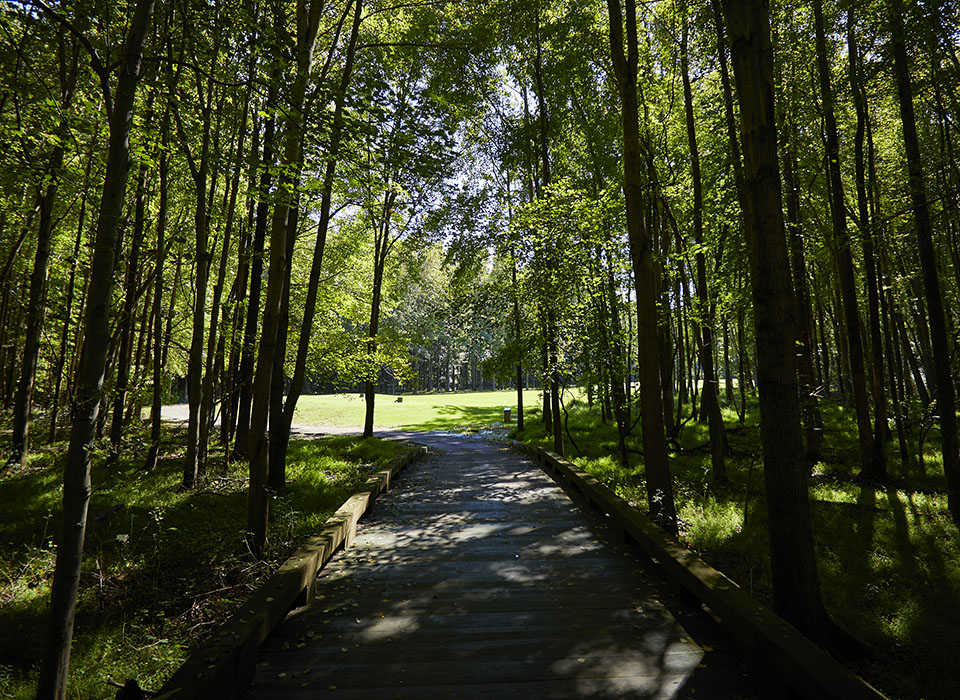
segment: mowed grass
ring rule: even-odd
[[[262,580],[349,497],[371,473],[408,448],[396,442],[347,436],[289,443],[286,489],[270,500],[271,520],[265,561],[257,562],[245,544],[247,496],[247,463],[224,464],[223,452],[212,453],[208,473],[195,490],[181,491],[183,428],[166,427],[160,464],[151,472],[142,471],[144,435],[130,435],[119,462],[108,464],[100,454],[93,465],[93,487],[70,670],[69,698],[85,700],[112,697],[115,692],[104,681],[136,678],[145,689],[157,690],[196,645],[240,606]],[[0,654],[0,698],[32,699],[44,637],[58,534],[65,442],[37,449],[25,469],[17,469],[0,480]]]
[[[810,480],[811,511],[823,597],[830,613],[841,626],[868,646],[868,653],[847,663],[895,700],[953,700],[959,696],[955,661],[960,653],[960,534],[949,516],[936,429],[926,436],[923,465],[918,461],[919,430],[909,434],[910,462],[902,466],[894,438],[887,453],[890,477],[885,485],[864,483],[855,477],[859,473],[856,429],[852,411],[837,402],[822,402],[826,426],[823,461],[814,466]],[[756,400],[751,400],[745,424],[741,426],[734,411],[723,409],[731,451],[726,463],[731,485],[722,489],[711,484],[708,426],[687,421],[676,439],[670,460],[682,540],[760,601],[771,603],[769,550]],[[629,440],[631,466],[626,468],[619,462],[615,423],[601,423],[597,410],[576,403],[570,406],[569,436],[565,434],[567,457],[643,510],[648,508],[638,426]],[[536,413],[529,416],[523,441],[553,449]]]
[[[504,407],[511,407],[511,422],[516,422],[517,395],[515,390],[484,392],[450,392],[394,395],[378,394],[375,402],[374,425],[380,428],[401,428],[417,430],[467,430],[484,428],[502,424]],[[365,412],[365,401],[359,393],[348,394],[306,395],[299,399],[293,422],[307,425],[349,427],[363,427]],[[524,406],[528,409],[538,404],[539,391],[527,389],[524,393]]]

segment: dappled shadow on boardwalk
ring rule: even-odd
[[[339,555],[320,576],[315,603],[291,615],[264,647],[249,698],[308,698],[322,692],[330,697],[399,698],[452,697],[593,698],[748,697],[740,663],[715,639],[694,639],[663,604],[663,589],[627,548],[610,543],[570,502],[564,492],[526,460],[490,444],[470,439],[421,437],[446,451],[406,473],[397,488],[379,503],[359,533],[355,547]],[[705,663],[705,652],[717,656],[717,663]],[[688,618],[703,626],[692,610]]]

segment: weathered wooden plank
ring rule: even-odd
[[[409,472],[402,485],[380,504],[374,517],[359,527],[354,548],[336,556],[318,580],[315,602],[286,622],[264,646],[251,698],[301,698],[325,691],[335,696],[388,698],[416,687],[412,697],[455,695],[469,697],[671,697],[697,669],[705,653],[656,599],[636,561],[600,537],[549,479],[504,450],[462,442],[444,456]]]

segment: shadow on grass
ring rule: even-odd
[[[288,488],[271,501],[272,517],[266,563],[254,562],[244,543],[247,502],[245,464],[236,464],[224,473],[222,454],[211,456],[210,473],[194,492],[179,492],[182,458],[166,456],[150,474],[141,471],[142,455],[125,458],[111,466],[95,462],[89,517],[71,663],[71,696],[102,697],[106,677],[139,679],[142,687],[157,689],[193,645],[236,609],[260,580],[293,550],[299,540],[312,533],[365,480],[375,463],[384,464],[397,452],[398,446],[388,441],[337,438],[321,441],[291,441],[288,462]],[[59,533],[60,471],[52,458],[42,465],[9,475],[0,484],[0,528],[6,553],[0,561],[3,575],[0,579],[0,689],[16,698],[30,698],[42,648],[55,549],[46,542]],[[175,431],[168,434],[163,451],[168,454],[177,450]]]
[[[861,484],[854,412],[838,402],[824,402],[825,418],[830,428],[826,437],[824,458],[811,479],[811,507],[822,588],[828,609],[843,627],[872,648],[869,656],[855,663],[856,669],[892,697],[907,699],[956,698],[955,665],[960,646],[960,538],[946,510],[945,480],[935,454],[939,446],[935,429],[930,431],[925,444],[926,471],[920,474],[915,461],[901,465],[894,437],[888,451],[889,483],[882,487]],[[690,420],[678,435],[678,446],[670,461],[684,541],[760,600],[770,602],[769,558],[756,406],[752,404],[746,427],[738,430],[735,421],[727,420],[728,436],[735,452],[727,459],[730,487],[717,489],[710,483],[707,427]],[[590,438],[578,439],[585,457],[573,460],[627,499],[645,510],[642,458],[631,452],[631,469],[624,469],[617,460],[615,426],[602,424],[581,405],[571,412],[571,423],[594,430]],[[542,431],[534,431],[525,440],[548,447]],[[911,450],[917,450],[918,434],[908,435]],[[641,449],[637,435],[629,441],[630,448]],[[744,524],[744,505],[749,513]]]

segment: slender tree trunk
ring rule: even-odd
[[[694,240],[697,246],[696,259],[696,290],[699,308],[697,314],[699,330],[697,337],[698,352],[704,371],[704,387],[701,400],[701,415],[706,414],[709,426],[712,478],[715,484],[726,484],[728,480],[725,463],[726,436],[718,399],[718,385],[714,363],[713,317],[707,282],[705,255],[703,251],[703,200],[699,153],[696,132],[692,92],[689,75],[688,48],[688,23],[684,17],[681,42],[681,75],[683,88],[688,142],[691,161],[694,201],[693,208]]]
[[[370,320],[368,332],[368,352],[371,357],[375,355],[377,348],[377,336],[379,329],[380,311],[384,270],[390,237],[389,228],[389,212],[392,206],[392,195],[387,195],[384,208],[384,216],[381,229],[375,240],[375,250],[374,273]],[[365,415],[363,437],[367,438],[373,435],[375,404],[377,381],[379,377],[375,376],[364,381]]]
[[[83,357],[73,404],[71,437],[65,469],[61,529],[58,545],[46,642],[36,693],[37,700],[63,700],[66,692],[74,616],[81,568],[87,513],[91,492],[90,467],[91,452],[101,398],[109,336],[109,312],[117,239],[129,168],[129,141],[143,46],[148,33],[154,0],[137,0],[119,67],[115,99],[107,99],[110,129],[107,163],[96,232],[85,318],[85,335]],[[101,76],[106,87],[109,76],[104,72]]]
[[[248,534],[252,550],[257,558],[263,555],[269,514],[267,488],[268,466],[267,427],[273,366],[277,344],[287,251],[287,236],[290,229],[289,220],[296,202],[296,193],[299,188],[298,176],[302,162],[302,147],[305,125],[304,102],[321,10],[324,3],[320,0],[311,0],[309,4],[297,6],[297,72],[290,90],[290,102],[286,122],[282,175],[277,186],[283,195],[277,201],[272,220],[269,270],[260,348],[253,391],[249,447],[250,469],[250,486],[248,504]]]
[[[112,456],[117,457],[124,426],[124,407],[127,395],[130,370],[131,350],[135,319],[135,309],[138,299],[140,252],[145,222],[146,190],[146,179],[147,169],[145,159],[139,167],[135,190],[135,209],[134,228],[125,279],[124,303],[118,323],[120,334],[110,433],[111,451]]]
[[[29,430],[38,358],[40,353],[40,337],[45,313],[48,271],[54,231],[54,207],[56,206],[65,151],[64,144],[68,138],[69,126],[67,117],[63,117],[58,129],[60,140],[53,148],[48,166],[46,183],[38,189],[39,224],[37,234],[37,244],[31,278],[25,328],[25,335],[20,376],[14,408],[12,437],[13,447],[10,460],[25,465],[29,446]],[[62,114],[70,113],[77,80],[79,57],[79,42],[74,42],[69,69],[61,64],[63,80],[61,87]]]
[[[74,243],[72,259],[74,263],[70,268],[67,290],[66,306],[55,372],[55,384],[51,406],[49,442],[54,443],[57,438],[60,402],[64,376],[67,371],[66,364],[67,349],[69,342],[76,289],[76,275],[86,223],[86,216],[88,196],[91,174],[95,151],[96,140],[92,138],[84,176],[85,188],[81,194],[77,230]],[[99,131],[96,127],[94,132]]]
[[[161,145],[159,157],[159,200],[156,225],[157,253],[155,287],[153,302],[154,339],[152,377],[151,425],[151,441],[144,468],[148,471],[156,467],[160,449],[163,388],[163,356],[164,352],[162,304],[164,287],[164,271],[166,256],[166,230],[169,188],[169,159],[168,152],[170,115],[168,109],[164,114],[161,130]]]
[[[344,112],[347,94],[352,77],[362,13],[362,0],[357,0],[343,71],[337,92],[321,195],[320,217],[317,228],[317,234],[301,325],[297,355],[286,402],[283,408],[283,415],[287,433],[290,429],[297,402],[301,394],[305,376],[311,335],[315,314],[327,234],[329,228],[332,193],[336,170],[340,155],[340,146],[344,122]]]
[[[904,33],[902,0],[894,0],[890,5],[891,33],[894,58],[894,66],[907,161],[910,190],[924,290],[927,304],[936,381],[937,405],[940,423],[944,471],[947,481],[948,507],[955,522],[960,523],[960,452],[958,446],[955,399],[947,333],[946,315],[944,310],[924,179],[924,170],[916,128],[911,81]]]
[[[870,478],[879,479],[883,476],[876,461],[876,452],[870,420],[869,403],[866,382],[859,310],[852,254],[844,207],[838,132],[834,112],[834,103],[826,45],[822,0],[814,0],[816,46],[819,80],[826,134],[826,140],[831,219],[837,246],[836,252],[840,291],[847,338],[847,347],[857,423],[863,473]]]
[[[783,152],[783,167],[784,183],[786,190],[787,233],[789,240],[790,258],[799,314],[798,325],[798,379],[805,436],[806,458],[811,465],[821,460],[822,448],[823,422],[818,403],[818,393],[814,385],[812,318],[810,295],[801,229],[800,192],[794,177],[793,129],[788,126],[789,134]]]
[[[516,257],[511,249],[512,268],[511,266],[513,301],[514,329],[517,356],[516,369],[517,409],[517,429],[521,434],[524,430],[523,392],[524,388],[522,356],[522,323],[517,275],[517,266]]]
[[[275,120],[272,115],[277,101],[277,75],[273,74],[265,111],[270,115],[267,119],[264,130],[262,165],[252,249],[250,255],[249,287],[243,344],[238,374],[239,396],[238,413],[233,455],[234,459],[247,459],[250,441],[251,401],[255,358],[259,324],[264,252],[267,222],[269,217],[269,192],[272,186],[272,169],[274,165],[273,143],[275,135]]]
[[[214,361],[217,356],[216,349],[222,333],[219,322],[221,314],[221,303],[230,256],[233,229],[236,212],[236,202],[242,168],[249,105],[253,92],[248,90],[237,131],[236,153],[233,168],[233,179],[227,184],[228,198],[221,253],[211,306],[209,327],[201,397],[198,443],[198,465],[206,465],[210,435],[213,419],[215,378],[216,372]]]
[[[214,82],[211,76],[207,81],[206,92],[201,108],[202,118],[202,131],[201,150],[198,161],[194,163],[187,150],[195,187],[196,206],[194,211],[195,259],[193,286],[195,296],[192,317],[191,343],[188,357],[187,384],[189,414],[182,482],[182,488],[193,488],[197,478],[202,471],[199,440],[203,383],[203,354],[206,325],[207,291],[211,252],[208,239],[210,219],[208,212],[208,179],[210,159],[210,144],[212,132]],[[177,121],[182,143],[187,148],[188,136],[182,122],[178,116]]]
[[[624,52],[624,17],[619,0],[608,0],[611,51],[620,94],[623,136],[624,188],[630,249],[636,288],[638,327],[638,359],[641,383],[641,424],[649,506],[652,517],[672,533],[676,532],[676,515],[666,445],[660,377],[659,339],[656,280],[650,237],[640,209],[643,193],[640,177],[641,166],[637,93],[637,71],[638,59],[636,5],[635,0],[626,0],[626,56]]]
[[[805,633],[822,640],[833,631],[821,598],[810,516],[798,393],[795,354],[796,305],[790,275],[782,209],[773,96],[773,54],[770,42],[769,6],[766,0],[727,0],[725,8],[727,25],[731,30],[733,63],[740,105],[742,141],[745,159],[745,191],[750,195],[741,203],[747,214],[747,237],[753,293],[761,417],[761,435],[770,539],[774,608]]]
[[[884,346],[882,338],[880,319],[880,307],[876,256],[874,248],[874,239],[877,233],[873,225],[868,203],[865,156],[864,152],[867,116],[867,105],[861,79],[862,69],[856,37],[854,11],[853,5],[847,9],[847,34],[850,80],[857,116],[855,143],[855,163],[858,212],[866,274],[866,287],[871,355],[871,381],[875,415],[873,442],[874,451],[872,476],[881,480],[886,480],[886,449],[888,432],[887,419],[887,399],[884,386]]]

